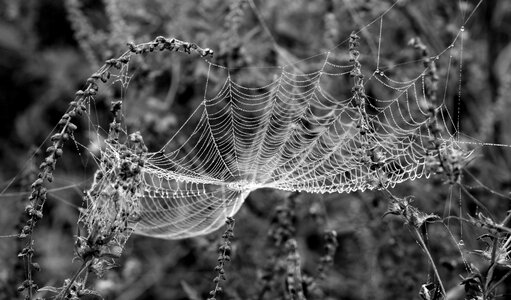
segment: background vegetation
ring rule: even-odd
[[[0,236],[19,232],[28,191],[43,157],[38,147],[48,143],[47,139],[74,94],[102,62],[125,51],[127,41],[146,42],[160,35],[192,42],[215,50],[214,62],[233,67],[276,66],[314,55],[344,41],[353,30],[359,30],[391,6],[392,1],[309,1],[303,0],[255,1],[256,10],[246,1],[86,0],[46,0],[32,1],[0,0],[0,202]],[[434,281],[429,262],[412,230],[396,216],[382,217],[388,208],[389,198],[380,192],[322,195],[303,194],[290,198],[280,191],[262,190],[252,193],[236,217],[235,237],[232,241],[232,261],[227,264],[223,299],[291,299],[286,271],[290,263],[289,250],[275,241],[275,237],[295,237],[301,264],[301,274],[308,299],[417,299],[422,285]],[[440,82],[448,82],[446,102],[453,112],[459,111],[461,132],[479,141],[511,145],[509,92],[511,61],[511,2],[489,0],[482,2],[463,32],[463,50],[457,46],[450,70],[445,60],[439,63]],[[117,267],[91,282],[91,287],[108,299],[204,299],[212,288],[221,231],[207,236],[184,240],[171,241],[132,236]],[[84,120],[75,134],[77,143],[68,143],[64,156],[59,162],[44,213],[34,235],[37,261],[42,269],[34,275],[38,285],[60,286],[78,267],[73,261],[73,239],[83,190],[87,188],[96,165],[88,152],[98,151],[86,141],[98,132]],[[141,130],[148,147],[162,145],[202,99],[207,67],[198,57],[174,54],[155,58],[146,68],[140,67],[124,103],[128,128]],[[441,216],[456,215],[465,219],[487,209],[499,225],[511,207],[507,196],[511,188],[511,149],[504,147],[479,146],[461,181],[469,194],[435,176],[403,184],[392,191],[396,196],[415,196],[413,205],[425,212]],[[394,6],[384,21],[381,42],[381,65],[389,67],[389,72],[407,72],[391,66],[421,58],[407,41],[419,36],[434,54],[447,48],[463,22],[477,5],[477,1],[402,1]],[[489,224],[446,219],[428,226],[429,246],[451,300],[478,297],[477,282],[484,287],[487,278],[502,279],[511,265],[506,254],[500,265],[477,254],[488,249],[486,243],[476,238],[487,231]],[[17,286],[26,278],[23,266],[16,257],[21,246],[16,238],[1,238],[0,243],[0,299],[18,298]],[[363,71],[374,70],[378,51],[379,27],[376,23],[360,33]],[[315,279],[325,248],[324,230],[336,230],[338,248],[323,279]],[[246,68],[237,74],[239,81],[256,85],[265,81],[272,70],[261,68]],[[99,98],[95,103],[103,128],[109,128],[109,103]],[[500,299],[511,298],[508,279],[496,292]],[[477,276],[466,271],[466,264],[480,271],[480,279],[466,280]],[[348,55],[345,44],[335,50],[338,55]]]

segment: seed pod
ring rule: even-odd
[[[77,126],[75,124],[71,123],[68,124],[68,129],[72,132],[76,130],[77,128]]]
[[[52,141],[58,141],[62,139],[62,134],[58,133],[54,134],[50,139]]]
[[[43,215],[41,211],[36,210],[35,209],[33,214],[34,218],[34,219],[38,220],[42,219]]]
[[[25,206],[25,213],[29,216],[31,216],[34,209],[33,207],[34,206],[29,205]]]
[[[98,180],[102,179],[104,177],[104,173],[100,171],[97,171],[95,175],[95,179]]]
[[[35,262],[34,261],[31,265],[34,270],[38,272],[39,270],[40,272],[41,268],[39,264]]]
[[[100,78],[102,82],[106,83],[110,77],[110,72],[106,71],[101,74],[101,78]]]
[[[55,169],[55,163],[51,164],[47,164],[47,171],[50,172],[54,171]]]
[[[31,233],[31,227],[29,226],[24,226],[22,230],[23,235],[24,234],[28,234]]]
[[[136,52],[137,50],[137,48],[134,43],[130,42],[126,44],[128,45],[130,51],[132,52]]]
[[[35,180],[31,187],[34,188],[40,187],[43,183],[43,179],[41,178],[37,178],[39,179]]]
[[[40,196],[45,197],[47,192],[47,189],[45,187],[41,187],[38,192]]]
[[[207,56],[212,57],[214,55],[214,51],[208,48],[207,48],[203,49],[203,50],[201,54],[202,57],[209,57]]]

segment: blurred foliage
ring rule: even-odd
[[[138,0],[0,0],[0,11],[0,181],[2,185],[0,220],[0,235],[17,232],[28,190],[40,158],[34,148],[44,145],[75,91],[83,87],[84,81],[103,61],[126,50],[126,43],[148,41],[159,35],[190,41],[215,50],[214,63],[237,68],[237,80],[246,85],[259,86],[269,81],[277,66],[313,56],[334,46],[333,55],[346,56],[346,39],[352,30],[357,30],[368,24],[393,5],[391,1],[307,0],[255,1],[256,11],[250,1],[197,0],[192,1]],[[337,195],[300,195],[296,200],[294,224],[304,278],[316,274],[324,243],[323,232],[328,229],[337,231],[338,249],[325,279],[318,282],[322,293],[308,295],[310,299],[419,299],[419,286],[431,280],[429,263],[407,227],[396,216],[381,218],[387,210],[387,198],[378,191]],[[463,32],[463,50],[456,46],[454,56],[443,56],[439,62],[441,91],[445,91],[445,100],[457,123],[460,115],[460,140],[468,140],[464,134],[483,142],[511,144],[509,92],[511,68],[511,2],[489,0],[482,3]],[[212,288],[217,245],[222,241],[219,233],[187,240],[169,241],[136,236],[130,239],[118,267],[92,282],[92,287],[108,299],[204,299]],[[202,100],[208,65],[196,57],[175,54],[155,57],[138,65],[128,93],[123,95],[127,128],[141,130],[148,147],[154,149],[166,141]],[[84,121],[57,168],[55,181],[36,235],[37,260],[43,269],[35,275],[41,285],[60,285],[78,266],[72,263],[73,240],[83,189],[90,183],[95,164],[89,153],[96,151],[87,141],[98,132]],[[286,196],[279,191],[261,190],[251,194],[238,214],[231,260],[227,265],[223,299],[282,299],[285,295],[284,268],[268,233]],[[420,37],[434,54],[446,49],[457,33],[463,21],[477,5],[477,1],[414,1],[402,0],[384,17],[379,65],[388,75],[404,81],[416,71],[419,57],[407,44],[412,37]],[[485,207],[500,221],[511,207],[508,199],[500,197],[493,191],[508,195],[511,188],[511,150],[497,147],[477,147],[475,159],[466,170],[463,181],[479,203],[473,201],[458,189],[445,185],[437,177],[401,184],[392,193],[415,196],[414,204],[423,211],[443,216],[451,214],[474,215]],[[445,286],[454,299],[464,299],[460,276],[467,276],[464,263],[472,264],[484,272],[488,267],[486,261],[469,250],[485,248],[476,238],[483,230],[451,220],[428,225],[428,240]],[[1,238],[0,243],[0,299],[13,299],[25,273],[16,258],[19,247],[15,239]],[[380,25],[378,21],[360,32],[363,70],[369,72],[376,68]],[[109,121],[108,103],[100,98],[95,104],[103,129]],[[386,93],[368,83],[367,94]],[[213,89],[223,82],[213,76],[209,79]],[[276,278],[272,288],[265,287],[269,275]],[[511,288],[500,291],[511,295]]]

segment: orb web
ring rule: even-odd
[[[256,189],[265,188],[314,193],[339,193],[391,188],[399,183],[429,175],[435,151],[449,154],[456,153],[456,157],[469,155],[461,150],[456,132],[457,128],[445,104],[445,98],[433,102],[428,92],[430,81],[430,68],[413,59],[406,63],[385,69],[380,61],[383,20],[385,13],[367,26],[379,24],[378,49],[375,68],[368,73],[363,71],[358,60],[359,52],[351,43],[342,43],[330,51],[292,64],[272,68],[279,70],[265,77],[271,79],[261,85],[240,75],[244,69],[233,69],[205,60],[207,72],[202,100],[184,123],[160,149],[149,149],[141,173],[142,183],[136,192],[136,233],[156,237],[171,239],[192,237],[209,233],[223,225],[226,217],[235,215],[249,194]],[[128,63],[114,78],[124,97],[135,74],[130,71]],[[102,151],[100,157],[112,160],[113,166],[119,163],[119,147],[108,147],[109,154]],[[453,45],[428,59],[435,61],[449,55],[448,68],[451,64]],[[431,133],[433,120],[441,129]],[[442,84],[447,88],[449,80],[448,75]],[[364,92],[370,86],[371,93]],[[433,140],[442,144],[435,146]]]
[[[207,85],[204,99],[181,129],[160,150],[149,154],[144,170],[143,196],[139,200],[141,220],[136,227],[137,233],[166,238],[184,238],[208,233],[222,226],[226,217],[236,213],[249,193],[257,188],[272,188],[290,191],[302,191],[314,193],[350,192],[371,189],[392,187],[401,182],[418,178],[427,173],[426,165],[433,137],[428,128],[430,117],[424,86],[424,71],[411,80],[401,83],[379,73],[372,76],[372,83],[385,90],[386,98],[368,97],[365,107],[357,103],[352,77],[354,65],[348,61],[341,62],[326,55],[319,69],[306,73],[296,73],[282,68],[272,81],[261,87],[254,87],[236,82],[229,70],[209,62],[208,82],[212,72],[217,73],[215,78],[224,78],[217,91],[209,91]],[[345,98],[334,97],[327,91],[330,87],[340,85],[347,91]],[[457,147],[452,135],[443,130],[443,148]],[[444,106],[435,107],[445,121],[449,119]]]

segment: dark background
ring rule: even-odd
[[[314,55],[340,44],[335,53],[346,56],[349,33],[370,23],[394,3],[387,1],[308,1],[304,0],[256,1],[257,11],[239,1],[89,0],[56,1],[52,0],[28,1],[0,0],[0,231],[1,235],[14,234],[19,225],[31,181],[42,158],[39,152],[75,93],[104,60],[122,54],[128,41],[145,42],[161,35],[192,42],[215,50],[214,62],[232,67],[274,66]],[[323,230],[337,230],[339,245],[332,268],[325,279],[316,283],[323,294],[317,299],[419,299],[419,287],[430,280],[428,261],[406,225],[398,218],[382,217],[387,208],[387,198],[380,192],[301,196],[295,210],[296,232],[303,274],[313,276],[323,251]],[[509,94],[511,58],[511,2],[484,0],[464,27],[462,49],[457,42],[448,70],[448,53],[439,62],[441,87],[446,89],[446,105],[460,121],[461,140],[511,144]],[[204,299],[211,288],[221,231],[206,236],[185,240],[171,241],[132,236],[117,267],[99,279],[92,278],[89,285],[108,299]],[[51,193],[35,235],[36,259],[43,269],[35,275],[39,285],[61,286],[77,267],[73,261],[73,238],[83,191],[90,183],[96,164],[88,154],[95,151],[86,141],[99,132],[83,119],[76,134],[76,143],[68,143],[64,157],[59,161]],[[140,68],[125,101],[126,123],[129,129],[141,130],[148,146],[158,145],[167,140],[202,99],[207,65],[196,56],[173,54],[155,58],[147,68]],[[262,293],[262,287],[269,263],[285,264],[285,257],[277,257],[268,236],[278,206],[286,196],[279,191],[263,190],[254,192],[237,215],[232,261],[227,265],[223,299],[286,299],[284,272],[274,274],[275,289]],[[509,199],[497,196],[494,192],[507,195],[511,188],[511,148],[476,145],[474,157],[464,173],[463,182],[479,203],[435,177],[402,184],[393,191],[399,196],[414,195],[414,205],[426,212],[442,216],[476,214],[484,204],[500,222],[510,207]],[[380,61],[394,78],[407,79],[407,63],[420,58],[407,43],[412,37],[420,37],[432,53],[438,53],[447,48],[467,17],[477,5],[476,1],[405,1],[394,6],[384,19]],[[474,264],[484,272],[485,260],[471,252],[486,246],[475,238],[482,232],[473,226],[445,219],[444,224],[431,224],[428,229],[430,246],[446,288],[455,299],[464,299],[460,276],[467,276],[464,263]],[[0,243],[0,299],[16,298],[16,287],[24,278],[16,257],[16,238],[1,238]],[[360,32],[363,71],[370,72],[376,68],[379,22]],[[258,85],[271,75],[272,69],[246,68],[235,73],[240,82]],[[108,128],[108,102],[100,97],[94,105],[101,127]],[[274,42],[259,20],[256,13],[262,16]],[[277,54],[274,41],[281,47],[283,55]],[[422,66],[419,60],[410,69]],[[511,293],[503,287],[499,293]]]

